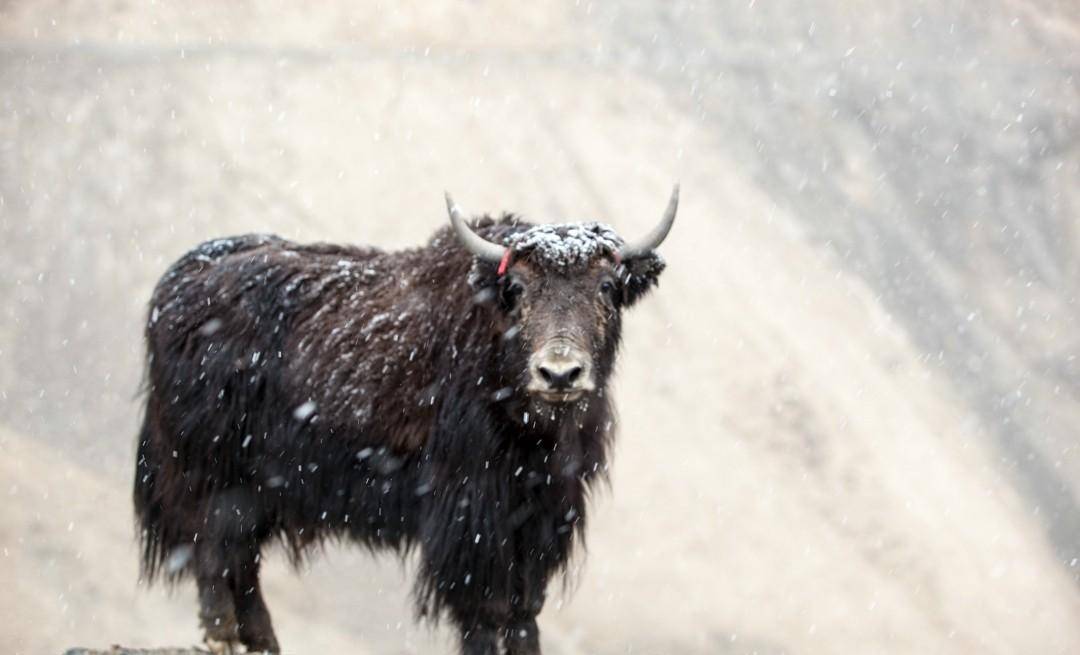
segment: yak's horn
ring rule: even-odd
[[[679,198],[679,185],[675,184],[674,188],[667,207],[659,224],[645,237],[638,242],[625,244],[620,252],[621,259],[627,260],[647,254],[655,249],[664,241],[672,226],[676,215]]]
[[[493,263],[499,263],[502,259],[505,252],[504,246],[488,241],[475,233],[469,228],[461,211],[447,192],[446,201],[451,223],[458,239],[465,248],[481,260]]]

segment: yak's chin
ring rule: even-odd
[[[583,390],[576,390],[565,392],[553,392],[543,391],[534,393],[534,398],[542,402],[552,404],[564,404],[574,402],[583,398],[586,392]]]

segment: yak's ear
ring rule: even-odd
[[[479,259],[475,259],[468,275],[468,282],[472,289],[479,294],[494,294],[494,290],[498,288],[499,276],[497,271],[498,266]]]
[[[660,255],[654,252],[644,254],[622,262],[622,303],[624,307],[632,306],[652,288],[657,285],[659,276],[666,267],[666,263]]]

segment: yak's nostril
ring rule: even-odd
[[[582,367],[577,365],[572,366],[561,370],[556,370],[547,366],[542,365],[537,368],[540,376],[549,387],[555,390],[566,390],[572,387],[582,373]]]

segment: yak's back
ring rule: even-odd
[[[186,412],[171,412],[173,421],[215,414],[223,415],[248,413],[267,401],[266,383],[281,383],[289,366],[289,342],[313,313],[335,295],[340,296],[362,282],[354,273],[381,252],[373,249],[325,244],[300,245],[275,236],[254,234],[208,241],[189,251],[168,269],[154,290],[146,330],[150,396],[176,407],[186,406]],[[211,426],[172,426],[188,433],[197,427],[205,434]]]
[[[329,244],[297,244],[273,235],[251,234],[204,242],[184,255],[166,271],[156,287],[152,298],[147,329],[148,344],[151,354],[163,345],[162,340],[206,340],[238,342],[247,337],[281,337],[285,322],[294,319],[296,314],[317,306],[325,295],[356,281],[347,273],[383,253],[377,249]],[[267,322],[277,323],[267,330]]]
[[[154,293],[147,329],[150,391],[179,411],[166,410],[174,432],[217,436],[227,428],[215,423],[268,411],[278,426],[296,411],[321,427],[359,441],[389,444],[411,450],[420,447],[428,432],[438,357],[446,331],[438,324],[456,312],[446,309],[446,291],[430,280],[464,279],[464,270],[448,276],[427,249],[387,253],[376,249],[328,244],[300,245],[269,235],[249,235],[205,242],[185,255],[166,272]]]

